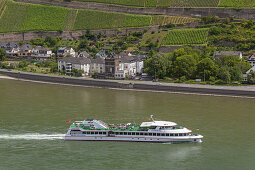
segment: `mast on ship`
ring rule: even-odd
[[[149,119],[153,121],[154,123],[154,120],[153,115],[150,115]]]

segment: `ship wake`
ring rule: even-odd
[[[46,134],[32,133],[29,133],[25,134],[14,134],[16,135],[10,134],[0,134],[0,140],[4,139],[7,140],[52,140],[63,139],[63,138],[65,134]]]

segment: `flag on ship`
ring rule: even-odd
[[[66,123],[68,123],[72,120],[66,120]]]

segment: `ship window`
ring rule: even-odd
[[[180,133],[179,136],[183,136],[184,135]]]
[[[169,133],[167,133],[166,136],[169,136]]]
[[[116,135],[119,135],[119,132],[115,132]]]
[[[83,134],[86,134],[86,132],[83,132]]]
[[[134,131],[133,133],[132,131],[132,135],[135,135]]]
[[[146,133],[140,133],[140,135],[146,135]]]
[[[178,136],[177,132],[175,135],[176,136]]]
[[[99,132],[99,134],[102,134],[102,132]]]
[[[157,133],[157,136],[160,136],[160,133]]]
[[[127,132],[124,132],[124,135],[127,135]]]
[[[95,132],[91,132],[91,134],[95,134]]]
[[[152,133],[149,133],[149,136],[152,136]]]
[[[173,134],[170,134],[170,136],[173,136]]]
[[[123,135],[123,132],[120,132],[120,135]]]
[[[153,133],[153,136],[156,136],[156,133]]]
[[[95,132],[95,134],[98,134],[98,132]]]
[[[104,135],[106,135],[106,132],[103,132]]]
[[[164,133],[162,133],[161,136],[166,136],[166,134]]]
[[[139,133],[136,133],[136,135],[139,135]]]
[[[128,135],[131,135],[131,132],[128,132]]]

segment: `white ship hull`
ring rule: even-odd
[[[144,137],[134,136],[128,136],[130,137],[124,136],[81,136],[75,135],[69,136],[71,135],[66,135],[64,138],[64,140],[81,141],[116,141],[135,142],[148,142],[167,143],[182,143],[186,142],[201,143],[202,141],[203,136],[200,135],[196,136],[170,137],[149,137],[142,136]]]

